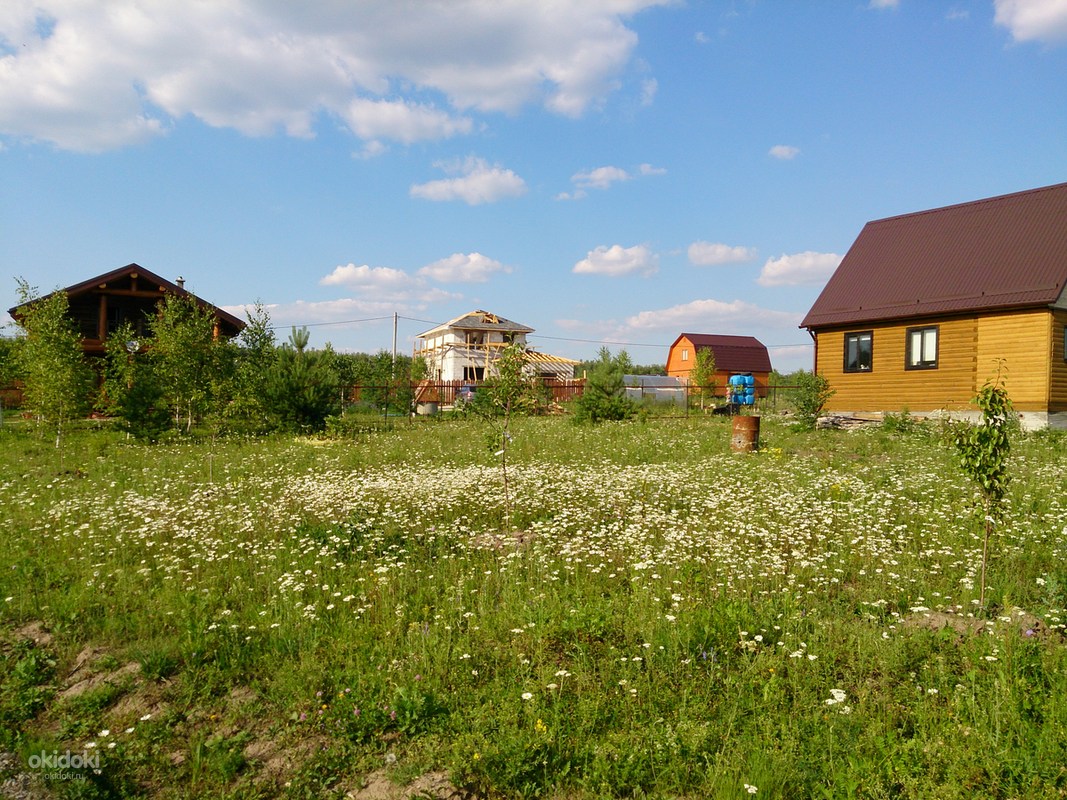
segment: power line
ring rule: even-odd
[[[341,321],[311,323],[307,323],[300,325],[279,325],[267,326],[272,330],[278,330],[283,328],[296,327],[307,327],[305,328],[328,326],[343,325],[386,320],[392,319],[392,315],[380,317]]]

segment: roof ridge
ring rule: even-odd
[[[866,224],[873,224],[893,221],[904,218],[911,218],[969,207],[976,207],[990,203],[1001,202],[1012,199],[1018,199],[1026,196],[1059,189],[1067,189],[1067,182],[1063,182],[1046,186],[1002,194],[995,196],[941,206],[912,212],[907,212],[871,220]]]

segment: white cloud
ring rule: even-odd
[[[434,165],[450,173],[458,173],[458,177],[438,180],[411,186],[410,196],[435,201],[461,200],[471,205],[495,202],[505,198],[523,196],[528,189],[523,179],[510,170],[488,164],[484,159],[469,157],[464,162],[448,163],[439,162]]]
[[[652,77],[642,82],[641,93],[641,106],[651,106],[658,91],[658,81]]]
[[[756,282],[763,286],[780,286],[822,283],[830,277],[843,258],[838,254],[807,251],[795,254],[785,254],[775,259],[768,259],[764,265]]]
[[[753,248],[738,246],[731,246],[720,243],[712,243],[704,241],[696,241],[688,247],[688,258],[691,263],[701,266],[712,266],[748,262],[756,259],[757,251]]]
[[[870,0],[868,8],[876,10],[887,9],[896,9],[899,5],[899,0]]]
[[[626,170],[613,166],[603,166],[584,172],[576,173],[571,179],[575,186],[580,190],[593,188],[598,189],[608,189],[612,184],[630,180],[631,176]]]
[[[476,252],[468,254],[457,253],[432,263],[420,269],[417,274],[443,283],[486,283],[493,274],[501,272],[510,273],[512,269],[498,261]]]
[[[1015,42],[1038,41],[1050,44],[1067,42],[1067,0],[995,0],[995,13],[994,22],[1009,29]]]
[[[794,331],[803,315],[798,313],[769,310],[741,300],[726,302],[713,299],[701,299],[663,309],[643,311],[624,320],[625,329],[633,332],[656,331],[675,332],[685,330],[693,330],[726,333],[748,332],[768,327]]]
[[[772,157],[781,160],[791,160],[797,156],[800,152],[799,148],[789,145],[774,145],[767,153]]]
[[[469,133],[473,127],[470,118],[454,117],[431,106],[400,101],[375,100],[360,98],[352,101],[344,110],[341,115],[353,132],[362,139],[371,140],[389,139],[408,144],[418,141],[443,139],[459,134]]]
[[[337,266],[331,273],[320,280],[320,285],[331,286],[343,286],[376,291],[404,291],[413,287],[413,278],[404,271],[387,267],[371,267],[367,265],[356,266],[353,262],[343,266]]]
[[[616,244],[610,247],[602,246],[588,253],[586,258],[577,263],[572,271],[577,274],[589,274],[616,277],[638,274],[648,277],[658,272],[658,257],[645,245],[637,245],[628,249]]]
[[[560,200],[577,200],[587,196],[587,190],[592,189],[607,190],[615,184],[632,180],[634,176],[628,171],[620,167],[608,165],[577,173],[571,176],[571,180],[575,187],[574,193],[559,193],[555,199]],[[667,170],[663,168],[659,168],[647,163],[642,163],[637,169],[638,174],[645,177],[663,175]]]
[[[470,132],[469,112],[515,112],[528,105],[538,105],[574,117],[603,102],[621,84],[638,38],[626,23],[632,14],[670,0],[599,0],[546,4],[539,0],[492,3],[475,0],[424,3],[417,0],[363,0],[357,3],[294,3],[289,0],[231,0],[227,2],[145,3],[141,0],[3,0],[0,13],[0,133],[51,143],[68,150],[93,151],[125,146],[163,134],[185,115],[255,136],[282,131],[293,136],[313,136],[317,118],[324,113],[344,121],[357,137],[409,142]],[[654,81],[646,78],[640,88],[646,98],[654,94]]]

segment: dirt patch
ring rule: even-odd
[[[67,699],[78,696],[105,684],[121,686],[138,677],[142,667],[136,662],[129,662],[115,670],[96,670],[97,663],[106,655],[106,651],[88,646],[79,653],[67,678],[64,682],[65,688],[56,695],[61,699]]]
[[[902,624],[905,629],[939,631],[950,629],[962,638],[983,634],[990,634],[1009,629],[1015,630],[1021,637],[1047,639],[1060,637],[1057,633],[1051,630],[1043,620],[1019,608],[1013,608],[992,619],[980,619],[944,611],[932,611],[916,613],[904,619]]]
[[[424,774],[405,786],[399,786],[390,780],[385,770],[378,770],[364,777],[361,788],[348,791],[345,796],[347,800],[412,800],[416,798],[432,798],[436,800],[466,800],[470,796],[453,786],[446,772],[433,772]]]
[[[258,739],[250,743],[241,752],[257,769],[255,782],[272,782],[279,785],[310,759],[316,750],[322,747],[322,742],[313,738],[304,740],[289,746],[282,745],[273,739]]]
[[[29,640],[39,647],[48,647],[52,642],[53,638],[51,634],[40,621],[31,621],[15,631],[15,636],[20,639]]]

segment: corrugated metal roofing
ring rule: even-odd
[[[1067,280],[1067,183],[1051,186],[867,223],[803,321],[801,327],[812,328],[984,310],[1052,305],[1058,300]]]
[[[675,343],[684,337],[690,341],[696,349],[709,348],[714,352],[716,370],[735,372],[771,372],[771,364],[767,348],[757,338],[750,336],[681,333]]]
[[[535,329],[520,324],[483,310],[475,310],[462,315],[422,333],[418,334],[418,338],[425,338],[449,329],[499,331],[531,333]]]

